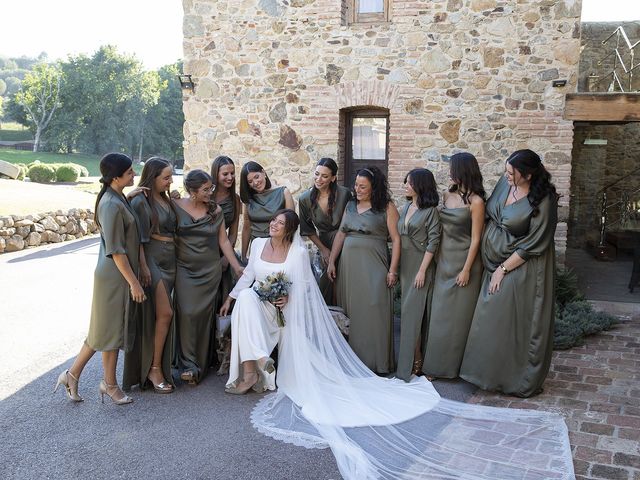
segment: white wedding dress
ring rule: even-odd
[[[324,302],[311,271],[307,249],[297,233],[285,263],[273,264],[259,259],[267,239],[255,239],[249,264],[231,294],[237,301],[232,314],[232,347],[229,386],[241,376],[241,362],[269,356],[275,345],[279,345],[277,380],[278,391],[263,397],[253,410],[251,421],[259,431],[278,440],[309,448],[331,448],[344,479],[485,479],[490,480],[525,479],[529,480],[574,479],[573,466],[567,429],[562,416],[552,413],[471,405],[442,399],[425,377],[415,378],[412,382],[378,377],[357,358],[337,328]],[[278,328],[275,322],[275,307],[258,300],[250,285],[277,271],[285,271],[292,283],[288,303],[283,310],[286,322],[285,328]],[[264,388],[275,389],[274,379],[269,377]]]

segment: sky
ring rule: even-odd
[[[92,53],[103,44],[115,44],[120,52],[134,54],[151,70],[182,58],[182,0],[2,0],[0,11],[0,56],[36,56],[46,50],[50,60],[65,59],[68,54]],[[583,0],[582,21],[625,21],[640,20],[640,0]]]

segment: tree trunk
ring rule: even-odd
[[[38,152],[39,145],[41,133],[41,129],[40,125],[37,125],[36,131],[34,139],[33,152]]]
[[[143,149],[144,133],[145,126],[144,119],[141,128],[139,143],[139,145],[138,163],[142,162]]]

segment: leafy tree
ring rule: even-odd
[[[19,78],[11,76],[9,76],[4,79],[6,86],[6,90],[5,95],[9,95],[17,93],[19,90],[22,82]]]
[[[59,105],[58,100],[61,81],[61,73],[57,68],[44,64],[38,64],[34,68],[25,78],[22,84],[21,90],[15,95],[15,102],[22,106],[26,112],[29,124],[33,126],[35,130],[35,134],[33,151],[37,153],[42,133],[49,124],[55,112]]]
[[[0,79],[0,97],[4,95],[7,89],[7,86],[4,80]]]

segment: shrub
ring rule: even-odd
[[[56,177],[56,172],[54,168],[49,165],[45,164],[33,164],[28,170],[28,176],[31,181],[39,183],[47,183],[55,181]]]
[[[604,330],[608,330],[618,321],[616,317],[603,312],[598,312],[594,310],[591,304],[586,301],[582,300],[568,303],[563,306],[556,304],[556,318],[554,336],[554,349],[567,349],[584,344],[584,337],[598,333]]]
[[[584,300],[584,296],[578,288],[578,284],[577,277],[573,271],[562,267],[558,267],[556,275],[556,301],[562,306],[572,302]]]
[[[72,164],[62,164],[55,170],[56,178],[56,182],[76,182],[79,176],[79,170]]]

